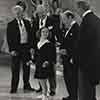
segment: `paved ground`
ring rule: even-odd
[[[10,88],[10,81],[11,77],[10,66],[5,66],[1,65],[0,68],[0,100],[42,100],[40,99],[35,99],[41,94],[36,94],[35,92],[31,93],[24,93],[22,88],[23,86],[22,76],[22,72],[21,70],[20,81],[18,91],[18,93],[16,94],[12,94],[14,95],[9,94]],[[64,83],[63,78],[62,76],[57,76],[57,93],[55,97],[54,98],[50,97],[50,100],[62,100],[59,98],[63,98],[61,97],[68,95],[67,91],[66,91]],[[32,69],[31,68],[31,76],[30,80],[32,85],[32,87],[37,88],[38,88],[38,84],[37,80],[33,79],[34,74],[33,76],[34,71]]]
[[[21,70],[20,81],[18,91],[18,93],[16,94],[11,95],[9,92],[10,90],[10,86],[11,74],[10,67],[9,65],[11,64],[4,64],[5,62],[3,62],[0,57],[0,100],[40,100],[42,99],[37,99],[37,97],[41,94],[36,94],[35,92],[31,93],[33,92],[29,93],[24,93],[22,88],[23,86],[22,76],[22,72]],[[61,75],[57,75],[57,93],[55,97],[50,97],[49,100],[62,100],[60,99],[64,96],[68,96],[68,92],[66,91],[64,81],[62,76]],[[36,80],[33,78],[34,74],[34,72],[32,68],[31,71],[31,75],[30,80],[32,87],[37,88],[38,88],[38,84],[37,80]],[[97,96],[98,100],[100,100],[100,85],[98,85],[97,88]],[[9,62],[10,61],[6,61],[6,63]],[[60,74],[59,72],[58,74]],[[1,63],[2,62],[2,65]]]

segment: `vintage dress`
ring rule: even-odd
[[[56,49],[54,45],[50,42],[47,40],[46,41],[46,42],[41,45],[43,46],[37,47],[35,58],[36,58],[36,65],[35,78],[41,79],[45,79],[48,78],[49,75],[52,75],[54,65],[52,64],[55,64],[56,60]],[[48,61],[49,63],[47,67],[43,68],[42,66],[45,61]]]

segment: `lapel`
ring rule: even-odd
[[[72,36],[72,30],[74,25],[68,29],[65,34],[65,38],[70,37],[68,36]]]
[[[66,32],[65,34],[65,38],[68,36],[72,28],[71,26]]]
[[[28,27],[27,29],[28,25],[28,24],[26,20],[24,19],[22,19],[25,27],[27,32]]]
[[[68,35],[72,36],[72,31],[74,27],[74,26],[76,23],[76,21],[73,21],[71,26],[67,31],[65,34],[65,39]]]
[[[16,18],[15,20],[14,18],[12,26],[14,29],[13,29],[15,33],[19,34],[20,32],[19,26]]]
[[[26,19],[23,19],[24,25],[27,33],[27,37],[30,33],[30,27],[31,29],[30,25],[31,26]]]
[[[49,22],[49,18],[48,15],[46,21],[45,26],[48,27]]]
[[[13,31],[14,29],[14,33],[16,33],[16,36],[20,38],[20,31],[17,19],[15,19],[14,18],[13,23],[12,27],[14,27]],[[27,35],[29,33],[28,30],[29,30],[29,26],[26,20],[24,19],[22,19],[24,23],[26,29]]]
[[[88,20],[88,17],[92,17],[90,16],[94,14],[95,13],[91,12],[87,14],[83,17],[80,27],[81,26],[86,22],[87,23],[86,21]]]

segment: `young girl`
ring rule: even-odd
[[[35,79],[36,77],[39,81],[42,87],[42,94],[43,92],[42,100],[48,100],[47,96],[48,88],[47,81],[49,76],[52,75],[53,67],[56,61],[56,50],[55,45],[50,42],[48,38],[49,38],[50,35],[49,32],[48,28],[44,27],[40,29],[40,40],[37,44],[36,57],[36,66]]]

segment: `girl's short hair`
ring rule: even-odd
[[[39,39],[40,39],[42,30],[46,28],[47,28],[49,33],[48,38],[49,39],[51,39],[51,33],[48,28],[49,27],[43,27],[39,29],[36,33],[36,37]]]

